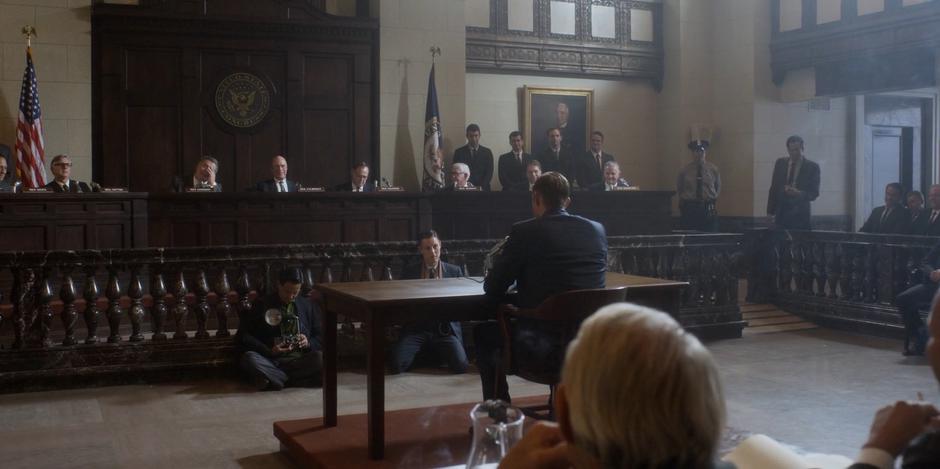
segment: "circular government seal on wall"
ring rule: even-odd
[[[270,111],[272,90],[266,85],[266,81],[253,73],[245,72],[235,72],[224,77],[218,84],[215,94],[215,106],[219,115],[225,123],[239,129],[249,129],[261,123]]]

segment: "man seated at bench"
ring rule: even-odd
[[[258,298],[250,311],[242,315],[238,331],[235,338],[237,347],[241,353],[240,366],[257,390],[279,390],[286,386],[306,386],[319,384],[322,365],[322,357],[320,343],[320,322],[318,309],[309,299],[299,296],[301,285],[300,271],[293,268],[286,268],[279,273],[277,292],[264,298]]]
[[[400,373],[411,368],[417,355],[423,351],[432,353],[435,360],[439,363],[446,363],[451,372],[458,374],[465,373],[468,367],[468,360],[463,345],[463,336],[460,322],[449,322],[428,320],[405,325],[402,329],[400,339],[394,348],[392,355],[391,373]],[[401,279],[436,279],[461,277],[463,274],[459,266],[440,261],[442,245],[436,231],[430,230],[418,235],[418,249],[421,255],[421,263],[404,266]]]

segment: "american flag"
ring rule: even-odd
[[[31,54],[31,49],[27,47],[27,64],[24,74],[20,97],[15,148],[16,164],[18,175],[25,187],[34,188],[45,186],[47,182],[44,155],[43,133],[37,80]]]

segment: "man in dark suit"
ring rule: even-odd
[[[350,181],[336,186],[334,187],[334,191],[341,192],[373,192],[374,188],[373,184],[369,184],[369,179],[370,169],[367,163],[363,161],[359,162],[352,168],[351,173]]]
[[[207,190],[213,192],[222,192],[222,184],[216,181],[216,176],[218,171],[219,163],[217,159],[211,156],[203,156],[196,164],[191,180],[184,181],[180,176],[175,177],[172,184],[172,189],[176,192],[184,192],[188,189],[196,189]]]
[[[541,162],[544,173],[553,171],[562,173],[567,178],[571,175],[573,175],[572,166],[573,159],[569,150],[562,145],[563,139],[559,128],[551,128],[546,133],[550,145],[534,157]]]
[[[804,143],[802,138],[794,135],[788,138],[786,144],[789,156],[776,161],[768,197],[767,214],[775,217],[774,223],[776,228],[792,230],[811,230],[811,218],[810,203],[818,197],[820,182],[820,169],[817,163],[807,159],[804,154]]]
[[[469,365],[463,345],[461,322],[449,322],[428,320],[406,325],[402,328],[400,339],[394,348],[392,355],[391,373],[399,373],[410,369],[417,355],[423,351],[432,353],[437,363],[446,363],[449,370],[456,374],[465,373]],[[402,272],[402,279],[430,279],[455,278],[463,276],[461,267],[440,261],[441,243],[436,231],[430,230],[418,235],[418,249],[421,255],[421,263],[407,265]]]
[[[940,283],[940,244],[931,249],[921,262],[919,269],[920,284],[910,287],[895,298],[895,303],[898,307],[904,323],[906,334],[903,355],[922,355],[926,344],[927,332],[920,317],[919,309],[933,298]]]
[[[455,150],[453,157],[453,163],[464,163],[470,168],[470,183],[476,187],[480,187],[485,191],[490,191],[491,182],[493,173],[493,155],[491,150],[480,145],[481,132],[477,124],[472,123],[466,128],[467,145],[461,147]]]
[[[66,155],[58,155],[53,158],[51,165],[51,170],[55,179],[44,187],[58,193],[75,193],[92,192],[92,188],[87,183],[70,179],[70,175],[72,164],[70,157]]]
[[[288,165],[286,160],[282,155],[277,155],[272,160],[272,179],[259,182],[255,185],[255,190],[261,192],[298,192],[300,185],[296,182],[287,179]]]
[[[908,234],[916,235],[926,230],[927,223],[930,213],[924,207],[924,195],[919,191],[915,190],[908,193],[906,198],[907,204],[907,208],[910,214],[910,229]]]
[[[510,285],[517,285],[516,305],[522,308],[534,308],[547,298],[557,293],[578,289],[603,288],[605,284],[607,245],[605,230],[599,223],[567,213],[566,209],[570,201],[570,185],[564,176],[556,172],[547,172],[537,180],[532,190],[532,207],[535,218],[514,224],[508,237],[494,249],[487,262],[492,265],[484,281],[484,292],[496,301],[502,299]],[[543,365],[547,372],[560,369],[564,351],[561,345],[548,338],[554,336],[552,325],[535,320],[519,320],[511,330],[513,355],[517,361]],[[474,334],[484,399],[510,399],[506,377],[500,366],[503,344],[498,324],[489,321],[475,328]]]
[[[598,130],[591,133],[591,148],[577,159],[574,166],[574,171],[578,187],[582,189],[588,189],[592,187],[603,183],[605,167],[605,163],[615,161],[612,155],[603,151],[604,134]]]
[[[928,192],[928,199],[930,210],[925,212],[925,219],[920,226],[920,229],[913,234],[928,236],[940,236],[940,185],[932,185]]]
[[[929,402],[919,401],[898,401],[879,410],[875,415],[869,436],[854,464],[848,469],[886,469],[895,467],[895,461],[900,455],[902,468],[911,469],[940,467],[940,431],[937,427],[937,419],[940,413],[936,407]],[[930,334],[932,339],[927,347],[927,355],[935,378],[940,382],[940,303],[934,301],[930,322]]]
[[[300,273],[297,269],[287,268],[279,272],[277,292],[256,300],[251,310],[242,314],[238,331],[235,337],[236,346],[241,353],[240,366],[258,390],[279,390],[288,385],[302,386],[318,383],[322,366],[322,357],[320,347],[320,322],[317,307],[306,298],[298,296],[301,289]]]
[[[604,165],[603,180],[588,187],[588,190],[598,192],[619,190],[617,188],[626,188],[630,187],[629,183],[621,177],[621,172],[619,165],[616,161],[609,161]]]
[[[13,165],[8,163],[8,159],[10,154],[10,150],[6,145],[0,144],[0,192],[11,192],[14,190],[13,177],[8,177],[12,171],[8,169]]]
[[[525,144],[521,132],[517,131],[512,131],[509,136],[511,151],[500,156],[498,162],[498,177],[503,190],[514,190],[524,184],[526,180],[525,172],[528,162],[532,159],[531,155],[524,152]]]
[[[902,206],[902,201],[904,197],[904,190],[900,183],[894,182],[886,185],[884,199],[885,205],[874,208],[867,220],[859,230],[859,232],[885,234],[905,234],[909,233],[911,221],[910,213],[906,208]]]

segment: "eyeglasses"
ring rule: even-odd
[[[65,163],[59,162],[52,165],[55,166],[68,167],[72,167],[72,163]]]

